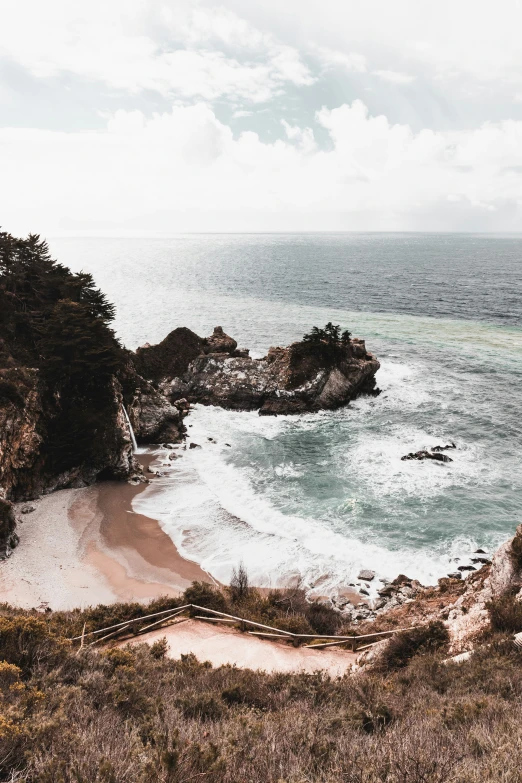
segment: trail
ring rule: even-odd
[[[137,638],[123,644],[140,644],[144,642],[151,644],[165,636],[169,645],[168,656],[173,659],[179,659],[182,655],[192,653],[201,661],[209,661],[214,666],[230,665],[269,672],[298,672],[311,673],[321,670],[333,677],[349,673],[359,654],[341,650],[316,650],[293,647],[284,643],[262,640],[246,633],[239,632],[231,628],[217,627],[209,623],[189,619],[168,627],[141,635]]]

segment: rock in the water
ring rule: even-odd
[[[455,449],[457,448],[455,443],[454,442],[450,442],[450,444],[447,444],[443,446],[439,445],[432,447],[431,450],[433,452],[441,452],[446,450]]]
[[[194,449],[201,448],[201,446],[199,444],[192,442],[189,447],[190,449]]]
[[[413,460],[419,460],[419,461],[428,459],[446,463],[454,461],[451,458],[444,454],[439,452],[434,453],[430,451],[425,450],[421,450],[417,452],[412,452],[400,458],[402,461]]]
[[[461,565],[463,566],[458,566],[458,571],[462,572],[469,571],[475,571],[477,570],[474,566],[470,565]]]
[[[462,575],[459,570],[448,574],[448,577],[454,579],[462,579]]]
[[[472,563],[479,563],[484,565],[489,564],[491,563],[491,559],[487,557],[484,557],[480,556],[482,557],[472,557],[471,560]]]
[[[364,355],[356,356],[350,344],[333,347],[322,343],[312,344],[305,342],[296,343],[286,348],[271,348],[263,359],[255,359],[224,351],[228,337],[217,335],[218,345],[222,340],[223,350],[201,354],[193,360],[183,376],[175,378],[170,385],[171,400],[183,397],[190,401],[238,410],[259,410],[261,415],[271,415],[309,412],[340,407],[362,393],[376,394],[375,375],[380,365],[376,358],[364,350]],[[215,345],[213,336],[205,341],[211,346]]]
[[[359,573],[357,578],[361,580],[367,581],[371,581],[373,580],[375,576],[375,572],[371,570],[361,570]]]
[[[20,510],[22,514],[28,514],[33,512],[36,510],[36,506],[31,504],[27,505],[24,505]]]

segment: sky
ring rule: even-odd
[[[225,0],[221,3],[187,0],[0,0],[0,226],[14,234],[73,235],[160,235],[199,231],[522,231],[522,0]]]

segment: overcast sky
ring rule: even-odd
[[[175,0],[0,0],[0,226],[14,233],[71,234],[165,234],[183,231],[404,230],[521,231],[522,227],[522,2],[518,0],[226,0],[221,3]]]

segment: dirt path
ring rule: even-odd
[[[182,654],[193,653],[201,661],[210,661],[214,667],[227,664],[243,668],[263,670],[270,672],[295,672],[299,671],[310,673],[320,670],[325,671],[333,677],[342,675],[350,671],[358,655],[338,649],[318,650],[295,648],[283,642],[267,641],[233,629],[195,620],[185,620],[179,624],[148,633],[130,642],[136,644],[145,642],[151,643],[166,636],[169,647],[168,656],[177,660]]]

